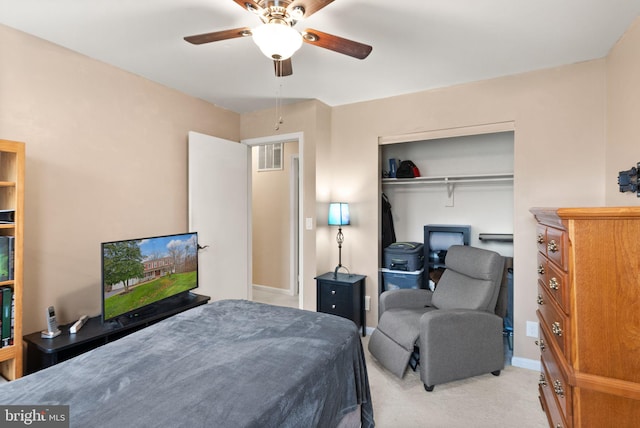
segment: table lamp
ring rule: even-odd
[[[338,226],[338,233],[336,239],[338,244],[339,254],[339,262],[334,271],[334,279],[336,279],[338,271],[342,267],[341,260],[341,252],[342,244],[344,241],[344,236],[342,232],[342,226],[349,225],[350,223],[349,208],[348,203],[338,202],[340,203],[330,203],[329,207],[328,226]],[[349,271],[345,266],[345,270]]]

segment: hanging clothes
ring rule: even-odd
[[[385,248],[396,241],[396,237],[395,233],[392,213],[391,209],[392,207],[387,196],[382,192],[382,214],[382,248]]]

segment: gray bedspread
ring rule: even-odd
[[[194,308],[65,362],[0,386],[0,404],[43,405],[70,404],[70,424],[75,427],[336,427],[344,415],[361,405],[362,427],[374,427],[369,386],[363,350],[357,328],[351,321],[331,315],[239,300],[225,300]]]

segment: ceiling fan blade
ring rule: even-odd
[[[238,28],[214,32],[184,37],[187,42],[198,45],[201,44],[230,39],[249,36],[251,35],[251,30],[247,27]]]
[[[276,77],[283,77],[287,76],[292,75],[292,63],[291,58],[284,60],[274,60],[274,69]]]
[[[364,59],[369,55],[372,50],[371,46],[312,29],[307,29],[302,32],[303,41],[309,44],[314,45],[353,57],[359,59]]]
[[[303,17],[307,18],[313,14],[326,6],[335,0],[293,0],[287,8],[290,11],[297,7],[303,7],[305,11]],[[239,2],[243,0],[241,0],[235,0]]]

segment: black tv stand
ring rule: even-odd
[[[56,364],[113,341],[174,315],[187,310],[208,303],[210,297],[187,292],[154,304],[154,310],[130,317],[121,317],[116,320],[103,322],[101,315],[89,319],[78,333],[70,334],[69,329],[73,323],[60,326],[62,333],[58,337],[51,339],[43,339],[38,331],[23,337],[27,347],[27,358],[24,371],[26,375]]]
[[[205,297],[186,291],[177,295],[165,299],[140,309],[138,311],[123,315],[118,317],[114,320],[106,321],[105,324],[113,322],[118,326],[122,328],[128,327],[133,324],[144,323],[148,323],[148,321],[157,319],[159,316],[162,319],[166,318],[166,314],[172,315],[183,311],[183,307],[191,308],[193,303],[198,301],[198,298]]]

